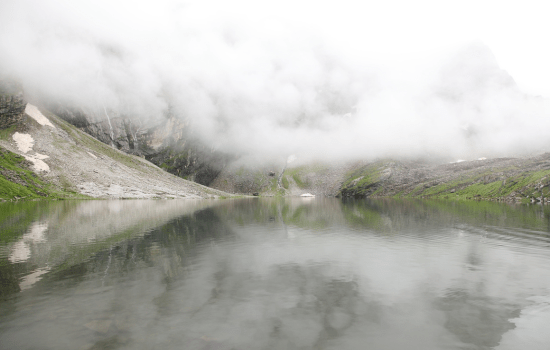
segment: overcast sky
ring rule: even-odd
[[[101,111],[105,108],[140,118],[156,119],[170,105],[179,116],[193,124],[198,135],[214,147],[242,152],[258,152],[264,155],[302,153],[340,157],[344,154],[365,157],[435,154],[453,157],[475,157],[540,151],[547,148],[550,132],[549,105],[544,99],[525,98],[524,94],[550,97],[550,51],[546,36],[550,33],[550,24],[543,1],[377,1],[270,1],[164,0],[152,1],[80,0],[3,0],[0,4],[0,70],[23,82],[27,92]]]

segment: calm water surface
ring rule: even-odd
[[[550,208],[540,206],[512,206],[489,203],[459,203],[416,201],[343,201],[336,199],[295,199],[252,199],[213,201],[101,201],[0,204],[0,349],[499,349],[550,349]]]

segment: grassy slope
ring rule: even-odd
[[[494,199],[510,197],[522,198],[523,201],[539,197],[548,197],[549,194],[550,170],[541,170],[537,171],[526,171],[516,175],[512,175],[503,180],[490,181],[485,179],[491,179],[490,174],[482,174],[468,178],[464,178],[430,187],[409,195],[410,196],[451,199]]]
[[[388,162],[380,161],[359,168],[348,173],[341,190],[342,196],[377,197],[450,199],[461,200],[477,199],[492,200],[513,200],[527,202],[537,198],[546,198],[550,196],[550,169],[542,169],[532,166],[526,161],[523,168],[514,166],[505,168],[496,167],[483,170],[474,167],[468,170],[459,172],[453,175],[435,176],[409,183],[400,183],[392,179],[381,180],[381,173],[388,168]]]
[[[73,198],[78,198],[83,199],[88,197],[56,187],[46,182],[30,170],[30,163],[20,156],[5,149],[0,146],[0,199],[9,200],[28,199],[38,199],[45,198],[50,199]]]
[[[375,163],[366,165],[348,172],[341,188],[341,194],[345,195],[348,193],[360,196],[367,196],[375,194],[379,189],[380,174],[384,170],[385,162],[377,162]]]
[[[33,172],[30,168],[30,163],[20,156],[5,149],[0,146],[0,200],[12,200],[55,199],[92,199],[92,197],[79,194],[74,186],[63,179],[61,174],[59,184],[46,180]],[[48,111],[41,108],[41,112],[57,127],[65,131],[74,144],[53,134],[53,145],[68,152],[72,152],[80,150],[89,150],[99,155],[103,155],[149,176],[163,176],[165,172],[146,161],[139,158],[114,149],[80,130]],[[19,126],[0,130],[0,139],[5,141],[10,140],[13,134],[18,130]],[[206,193],[219,195],[218,191],[196,184],[196,189]],[[34,122],[29,118],[29,122]]]

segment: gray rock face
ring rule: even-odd
[[[8,81],[0,80],[0,129],[8,128],[21,122],[25,112],[26,101],[24,100],[22,91],[17,85]]]
[[[167,171],[173,174],[204,185],[210,186],[229,162],[232,156],[210,148],[203,143],[196,139],[183,137],[179,139],[170,139],[153,153],[146,155],[146,159]]]
[[[49,106],[50,110],[63,119],[106,144],[130,154],[138,155],[143,157],[151,151],[147,141],[147,134],[150,128],[116,112],[104,110],[102,114],[77,108],[73,108],[59,105],[54,106]]]
[[[115,111],[105,110],[94,112],[58,105],[48,107],[58,116],[102,142],[127,153],[143,157],[170,173],[189,180],[205,185],[210,185],[229,161],[230,157],[222,152],[217,151],[197,140],[188,126],[169,111],[163,116],[158,116],[151,121],[144,121],[121,114]]]

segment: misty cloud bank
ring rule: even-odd
[[[524,95],[509,74],[502,70],[488,47],[480,43],[465,44],[449,37],[449,44],[424,36],[422,43],[407,33],[410,28],[399,26],[399,15],[378,31],[362,31],[360,23],[327,17],[315,21],[315,8],[283,2],[261,6],[255,3],[206,1],[198,2],[178,2],[167,0],[154,2],[29,0],[17,1],[7,0],[0,5],[0,73],[21,81],[28,96],[56,101],[99,111],[104,108],[143,120],[160,121],[169,109],[191,125],[195,133],[205,142],[220,150],[270,157],[293,154],[332,158],[417,157],[431,156],[470,159],[481,157],[515,155],[546,150],[550,144],[550,105],[546,99]],[[381,42],[391,48],[380,54]],[[399,27],[396,33],[387,33],[388,28]]]

